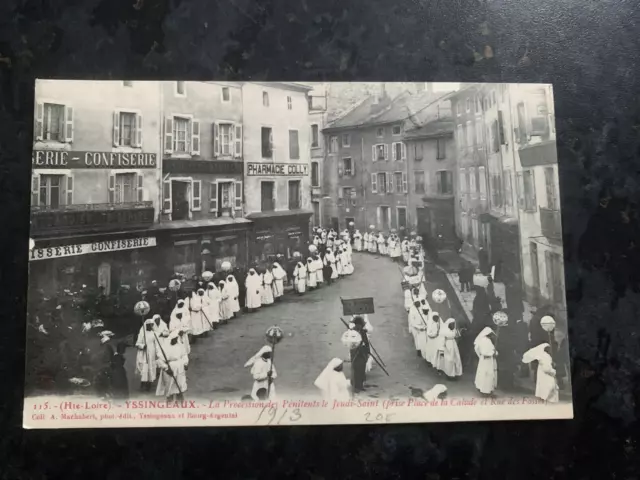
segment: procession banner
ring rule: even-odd
[[[571,419],[573,412],[558,173],[553,92],[549,84],[223,82],[37,80],[35,88],[27,306],[23,427],[30,429],[215,426],[270,426]],[[422,160],[424,175],[408,178],[406,167]],[[500,159],[497,170],[488,155],[468,155],[470,147]],[[492,198],[510,207],[494,215]],[[353,243],[341,240],[345,231],[354,233]],[[300,221],[300,212],[314,212],[309,221]],[[230,207],[247,218],[226,216]],[[406,205],[429,204],[410,213]],[[226,108],[195,108],[221,102]],[[411,268],[416,262],[428,266],[426,270]]]

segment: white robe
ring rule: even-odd
[[[270,305],[274,303],[273,287],[274,277],[270,271],[266,270],[262,276],[263,282],[263,287],[261,299],[261,303],[264,305]]]
[[[239,299],[239,286],[234,276],[230,275],[233,279],[233,281],[226,281],[227,286],[229,290],[229,292],[231,303],[231,309],[232,313],[238,313],[241,309]]]
[[[406,264],[408,264],[410,259],[409,242],[407,240],[403,240],[401,244],[401,249],[403,260]]]
[[[163,346],[164,354],[161,351],[158,356],[158,366],[162,369],[156,390],[156,395],[165,397],[187,392],[187,387],[186,368],[188,365],[188,357],[184,352],[184,348],[179,342],[172,346],[169,341]],[[169,366],[172,370],[173,376],[166,371]]]
[[[332,371],[324,373],[321,385],[322,386],[316,385],[320,390],[324,400],[331,401],[335,400],[340,401],[348,401],[351,399],[350,384],[343,371],[337,372],[339,371],[332,370]]]
[[[261,296],[262,282],[260,276],[256,273],[248,273],[245,283],[246,287],[246,307],[250,309],[256,309],[261,307]]]
[[[324,263],[331,267],[331,274],[330,279],[334,279],[338,278],[335,255],[330,251],[325,254]]]
[[[425,322],[422,317],[427,317],[423,314],[421,318],[421,313],[417,307],[413,306],[409,309],[408,320],[411,333],[414,339],[415,350],[420,351],[422,358],[427,359],[427,347],[428,343],[427,334],[427,326]]]
[[[343,276],[345,275],[343,261],[343,257],[342,252],[338,252],[335,256],[336,260],[336,264],[335,264],[338,276]]]
[[[136,357],[136,375],[140,377],[141,382],[154,382],[157,377],[157,356],[159,352],[158,341],[154,335],[154,331],[146,331],[144,326],[140,328],[136,343],[138,349]],[[154,328],[156,327],[154,323]]]
[[[441,326],[439,321],[434,321],[433,314],[431,311],[427,314],[422,313],[427,323],[427,345],[425,355],[425,360],[432,365],[435,366],[438,352],[438,339]]]
[[[178,343],[183,347],[186,355],[189,355],[191,350],[188,335],[190,333],[189,326],[185,321],[184,311],[183,313],[180,309],[174,309],[170,316],[170,321],[168,327],[170,333],[175,331],[184,333],[179,338]],[[182,313],[182,319],[178,319],[177,313]]]
[[[398,258],[402,256],[402,250],[399,239],[395,238],[392,244],[391,243],[390,253],[390,257],[393,258]]]
[[[293,274],[294,278],[294,283],[297,293],[305,293],[306,289],[307,273],[307,268],[302,264],[296,264]]]
[[[307,265],[307,284],[310,288],[314,288],[317,287],[316,265],[315,261],[310,261],[312,262],[307,262],[306,267]]]
[[[354,249],[358,252],[362,251],[363,247],[362,235],[360,233],[356,233],[355,235],[354,233]]]
[[[208,302],[206,314],[210,322],[215,326],[220,322],[220,308],[221,298],[220,291],[215,285],[213,289],[207,289],[205,292]]]
[[[496,351],[494,345],[490,339],[485,336],[476,340],[474,346],[475,352],[479,359],[474,382],[475,386],[482,394],[491,394],[497,387],[497,363],[495,355]]]
[[[559,391],[556,379],[556,371],[553,367],[551,356],[545,352],[545,353],[538,358],[537,378],[536,383],[535,396],[543,400],[553,403],[559,402]]]
[[[220,316],[221,320],[230,320],[233,316],[233,300],[231,294],[232,293],[229,285],[226,281],[222,289],[218,288],[220,295],[221,299],[220,304]]]
[[[370,234],[369,237],[369,249],[368,249],[370,253],[375,253],[378,251],[378,247],[377,238],[374,234]]]
[[[383,235],[379,235],[376,240],[378,246],[378,250],[381,255],[387,255],[387,248],[385,244],[385,239]]]
[[[344,275],[349,275],[353,274],[354,270],[353,266],[350,262],[348,253],[346,251],[341,254],[341,257]]]
[[[207,307],[209,309],[209,303],[205,295],[200,296],[199,294],[195,293],[191,298],[190,302],[191,316],[191,333],[196,336],[201,335],[211,330],[211,325],[205,316]]]
[[[324,283],[323,264],[322,260],[319,256],[318,259],[313,261],[314,266],[315,270],[316,280],[317,284]]]
[[[285,280],[287,275],[285,270],[281,267],[274,267],[272,271],[274,279],[273,288],[273,293],[275,298],[278,298],[284,295],[284,286]]]
[[[275,400],[276,396],[275,383],[273,382],[277,377],[275,366],[271,368],[272,360],[266,360],[259,357],[251,367],[251,374],[254,380],[251,395],[254,400],[258,400],[257,392],[262,388],[266,389],[269,393],[268,400]],[[272,382],[270,388],[268,382],[268,375],[270,368],[272,373]]]
[[[462,376],[463,372],[461,359],[457,342],[457,330],[452,330],[445,324],[442,326],[439,338],[438,355],[435,367],[449,377],[455,377]]]

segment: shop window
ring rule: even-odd
[[[268,127],[261,127],[261,140],[262,158],[272,158],[273,154],[273,139],[272,128]]]
[[[317,187],[320,185],[319,182],[319,163],[317,162],[312,162],[311,165],[311,183],[313,187]]]
[[[299,147],[298,130],[289,130],[289,158],[296,160],[300,158]]]
[[[414,188],[416,194],[422,194],[426,193],[426,175],[424,171],[414,171],[414,179],[415,183]]]
[[[451,171],[436,171],[437,193],[441,195],[453,195],[453,176]]]
[[[311,147],[314,148],[319,146],[319,126],[316,124],[312,124],[311,127]]]
[[[352,158],[350,157],[346,157],[342,159],[342,163],[343,171],[344,176],[352,176],[353,174],[353,165]]]
[[[275,211],[275,182],[269,181],[261,181],[261,212]]]
[[[301,200],[300,196],[301,190],[301,182],[298,180],[292,180],[288,182],[288,206],[289,210],[295,210],[301,208]]]

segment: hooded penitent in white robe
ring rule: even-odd
[[[271,271],[267,269],[262,276],[263,286],[261,298],[261,303],[264,305],[270,305],[274,303],[273,289],[274,277]]]
[[[198,291],[193,293],[190,301],[191,319],[191,331],[192,335],[197,336],[201,335],[211,330],[212,326],[206,316],[206,309],[209,308],[209,304],[208,300],[205,296],[205,293],[203,289],[199,289]]]
[[[339,249],[334,253],[336,261],[335,267],[336,266],[337,273],[339,277],[345,275],[343,261],[342,251]]]
[[[241,309],[239,301],[239,286],[236,279],[234,275],[228,275],[226,279],[227,288],[229,289],[229,293],[231,301],[231,309],[234,314],[240,311]]]
[[[327,265],[331,267],[331,279],[337,279],[338,277],[336,262],[335,254],[330,250],[326,252],[324,261]]]
[[[402,250],[399,238],[396,236],[394,236],[393,241],[393,243],[390,250],[390,257],[393,258],[398,258],[402,256]]]
[[[437,312],[429,311],[427,315],[423,313],[427,323],[427,343],[425,359],[431,365],[435,366],[438,352],[438,338],[440,333],[441,323]],[[421,307],[422,311],[426,310],[428,304],[426,300],[421,300]]]
[[[211,323],[215,326],[220,323],[220,310],[221,296],[220,291],[213,282],[209,282],[207,286],[206,295],[208,300],[208,304],[207,315]]]
[[[306,289],[307,273],[307,268],[302,262],[298,262],[295,268],[293,273],[294,279],[294,285],[298,293],[305,293]]]
[[[354,270],[353,266],[350,261],[348,252],[344,249],[341,255],[341,259],[342,261],[341,263],[343,267],[343,271],[344,275],[349,275],[353,274]]]
[[[260,277],[255,270],[256,269],[251,268],[248,273],[247,277],[245,281],[246,291],[246,307],[249,309],[256,309],[261,307],[261,299],[262,281]]]
[[[488,336],[494,331],[489,327],[485,327],[477,337],[474,342],[474,349],[479,359],[474,384],[479,391],[484,394],[490,394],[497,388],[497,371],[496,350],[494,344]]]
[[[277,377],[275,366],[272,365],[271,359],[265,359],[261,356],[268,352],[272,353],[272,347],[268,346],[264,346],[250,359],[245,363],[244,367],[252,367],[250,372],[254,381],[252,389],[251,395],[254,400],[259,400],[257,393],[261,388],[267,389],[268,393],[268,400],[276,400],[276,393],[274,381]],[[272,382],[269,388],[269,372],[271,372],[271,376]]]
[[[427,325],[426,321],[427,315],[422,312],[416,305],[412,305],[409,311],[408,318],[411,333],[414,340],[415,350],[420,352],[421,356],[426,359],[427,357]]]
[[[189,333],[191,333],[192,327],[190,307],[190,300],[188,297],[183,299],[179,299],[171,312],[179,312],[183,313],[183,322]],[[165,336],[169,334],[168,327]]]
[[[188,336],[190,332],[189,327],[185,322],[184,313],[176,308],[175,307],[170,316],[170,319],[168,327],[170,333],[177,332],[179,335],[179,342],[183,347],[186,355],[190,355],[190,344]]]
[[[559,390],[556,378],[556,371],[553,367],[552,357],[544,349],[550,347],[548,343],[543,343],[525,352],[522,361],[525,363],[531,363],[533,360],[538,362],[535,396],[548,402],[555,403],[559,402]]]
[[[355,230],[357,231],[354,234],[354,249],[358,252],[362,251],[363,247],[363,237],[359,230]]]
[[[183,346],[179,343],[178,332],[176,331],[170,334],[166,343],[162,346],[162,350],[158,354],[158,362],[161,372],[156,391],[156,396],[161,396],[168,397],[172,395],[183,394],[187,391],[187,380],[185,367],[188,367],[188,357],[185,353]],[[170,367],[172,375],[168,372]],[[172,344],[174,338],[176,343]]]
[[[317,287],[316,264],[312,258],[307,258],[307,285],[309,288],[313,288]]]
[[[401,242],[401,251],[404,263],[409,263],[410,258],[409,243],[406,239]]]
[[[381,255],[387,255],[386,239],[382,233],[380,233],[377,238],[376,241],[378,246],[378,250]]]
[[[233,317],[233,301],[230,290],[229,286],[224,280],[220,280],[218,284],[218,289],[220,293],[220,320],[227,321]]]
[[[370,233],[369,236],[369,249],[368,249],[370,253],[376,253],[378,250],[377,235],[376,237],[375,233]]]
[[[370,236],[368,232],[365,232],[363,235],[363,250],[365,251],[369,251],[370,243]]]
[[[333,358],[327,365],[314,382],[314,384],[321,392],[323,399],[329,401],[334,400],[343,401],[347,401],[351,399],[350,387],[350,383],[347,379],[343,371],[334,370],[345,362],[338,358]]]
[[[439,341],[438,351],[439,351],[435,367],[449,377],[455,377],[462,376],[463,371],[461,359],[457,342],[458,333],[455,327],[455,320],[450,318],[443,323],[438,339]],[[450,327],[450,324],[454,326],[453,331]]]
[[[156,326],[152,319],[147,319],[139,331],[136,342],[137,351],[136,360],[136,375],[140,377],[141,382],[154,382],[157,377],[157,358],[158,342],[153,330]],[[152,331],[147,331],[145,325],[152,325]]]
[[[284,291],[284,286],[286,279],[287,275],[285,270],[281,267],[279,263],[275,262],[273,265],[272,273],[274,278],[273,287],[273,293],[275,298],[283,297]]]
[[[320,256],[316,256],[313,261],[314,267],[315,268],[316,282],[319,284],[324,283],[323,264],[323,262]]]

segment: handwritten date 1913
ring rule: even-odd
[[[297,423],[302,417],[301,411],[297,408],[290,410],[285,408],[285,409],[281,411],[275,406],[264,406],[261,410],[259,415],[255,423],[259,423],[263,417],[267,420],[266,425],[280,425],[283,423]]]

